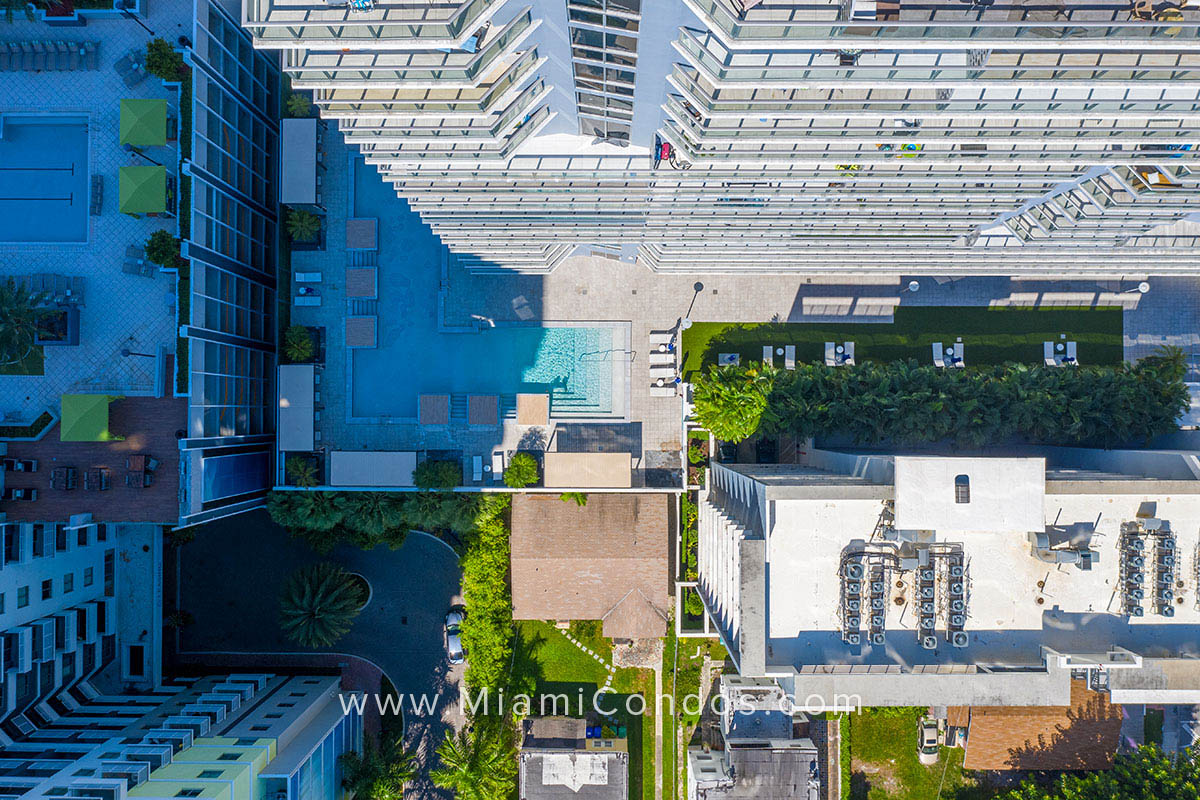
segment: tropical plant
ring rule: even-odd
[[[587,494],[582,492],[565,492],[560,495],[560,499],[564,502],[574,502],[577,506],[582,507],[586,506],[588,499]]]
[[[1143,800],[1195,800],[1200,794],[1200,768],[1194,751],[1190,750],[1175,754],[1166,754],[1155,745],[1144,745],[1129,753],[1117,753],[1110,769],[1095,772],[1061,774],[1051,783],[1029,781],[1001,796],[1000,800]]]
[[[744,368],[735,366],[712,367],[707,375],[702,375],[695,384],[693,393],[697,421],[720,440],[738,442],[750,437],[757,432],[779,373],[777,369],[767,363]]]
[[[286,221],[286,228],[293,241],[305,243],[311,243],[317,241],[320,229],[320,217],[304,209],[293,208],[288,210]]]
[[[295,570],[286,582],[280,601],[280,625],[285,635],[302,646],[316,649],[331,646],[348,631],[366,599],[351,574],[339,566],[325,561]]]
[[[486,504],[480,506],[474,530],[469,536],[467,548],[461,559],[463,601],[470,612],[462,623],[461,636],[464,649],[471,654],[465,674],[466,684],[476,690],[488,689],[493,692],[503,687],[509,675],[513,642],[513,626],[511,592],[508,580],[510,549],[509,533],[505,524],[504,513],[510,505],[511,495],[496,495]]]
[[[175,236],[165,229],[160,229],[153,232],[148,238],[145,245],[146,258],[153,263],[171,269],[177,268],[178,263],[181,259],[180,250],[180,241]]]
[[[184,610],[176,610],[163,617],[163,626],[174,629],[179,629],[193,624],[195,620],[191,613]]]
[[[708,455],[704,447],[696,443],[692,443],[688,449],[688,463],[694,466],[701,466],[706,464],[708,460]]]
[[[378,745],[373,737],[364,736],[362,752],[346,752],[339,759],[343,774],[342,787],[351,793],[355,800],[400,800],[403,796],[405,784],[413,779],[417,773],[413,756],[404,751],[402,740],[398,737],[389,739]]]
[[[530,454],[525,452],[516,452],[510,460],[508,467],[504,470],[503,477],[506,486],[513,489],[520,489],[536,483],[539,478],[539,473],[536,459]]]
[[[311,334],[305,326],[299,325],[291,325],[284,332],[284,355],[291,363],[301,363],[310,361],[314,354],[314,346]]]
[[[36,339],[38,322],[45,312],[38,307],[47,299],[45,293],[35,293],[26,288],[10,277],[0,287],[0,365],[16,363],[25,358],[33,348]]]
[[[365,542],[371,546],[384,541],[394,549],[399,548],[407,534],[407,527],[405,521],[405,506],[399,494],[376,492],[361,492],[349,496],[350,510],[346,522],[351,529],[361,534]]]
[[[333,492],[315,491],[286,491],[272,493],[268,501],[268,511],[274,521],[284,527],[305,529],[319,532],[330,531],[342,523],[346,515],[346,503],[343,496]]]
[[[0,0],[5,18],[8,23],[14,22],[16,11],[20,10],[28,21],[33,22],[37,19],[33,11],[36,8],[46,9],[49,5],[48,0],[8,0]]]
[[[165,81],[172,82],[179,81],[183,77],[184,63],[182,55],[165,39],[158,37],[148,43],[146,51],[146,70]]]
[[[307,94],[300,92],[293,92],[287,97],[286,106],[288,116],[292,118],[308,118],[311,114],[312,106],[312,102],[310,98]]]
[[[311,458],[300,456],[293,456],[286,459],[285,464],[285,474],[294,486],[305,488],[315,487],[319,483],[314,463]]]
[[[452,489],[462,484],[462,467],[460,463],[454,461],[438,460],[427,460],[417,465],[412,474],[413,483],[418,489],[429,490],[443,490]]]
[[[456,735],[448,730],[446,737],[436,750],[440,764],[430,772],[433,783],[438,787],[452,790],[457,800],[506,800],[516,789],[515,783],[517,771],[515,736],[511,723],[507,718],[487,717],[476,717],[471,725],[463,728]]]

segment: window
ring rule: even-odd
[[[23,586],[18,588],[17,593],[17,609],[28,607],[29,603],[29,586]]]
[[[258,739],[253,737],[243,737],[236,740],[235,744],[239,746],[249,746],[257,744]]]
[[[3,614],[5,611],[5,594],[2,592],[0,592],[0,614]]]
[[[254,725],[249,728],[253,732],[258,732],[270,730],[268,725]]]
[[[956,504],[968,504],[970,501],[970,494],[969,475],[961,474],[954,478],[955,498]]]
[[[66,594],[72,592],[74,588],[74,573],[66,573],[63,577],[63,593]]]
[[[282,718],[282,713],[269,713],[265,715],[265,719],[278,719]]]
[[[241,754],[236,752],[225,752],[219,756],[218,760],[229,761],[235,761],[239,759]],[[239,739],[237,744],[241,744],[246,740]]]
[[[222,770],[203,770],[196,776],[200,779],[215,779],[219,778],[224,774]]]
[[[175,795],[175,797],[186,798],[193,798],[201,796],[204,790],[200,788],[185,788],[178,791]]]
[[[83,574],[83,587],[90,587],[94,581],[94,567],[85,567]]]
[[[53,594],[53,590],[52,586],[53,582],[50,578],[42,581],[41,588],[41,596],[42,600],[48,600],[52,598]]]

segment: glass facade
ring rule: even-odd
[[[633,99],[641,0],[568,0],[567,4],[576,99],[580,134],[624,144],[629,144],[634,108]]]
[[[342,770],[338,759],[344,753],[360,750],[362,746],[362,724],[361,715],[354,714],[343,717],[313,752],[289,778],[287,800],[342,800],[348,794],[342,787]]]

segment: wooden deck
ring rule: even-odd
[[[38,459],[39,464],[37,473],[4,473],[5,486],[37,488],[39,497],[36,501],[16,501],[0,503],[9,521],[66,521],[71,514],[90,512],[97,522],[143,522],[174,523],[179,517],[179,450],[175,432],[186,427],[187,399],[140,397],[127,397],[110,404],[110,432],[126,437],[121,441],[94,443],[60,441],[57,423],[39,442],[8,442],[9,457]],[[152,486],[145,488],[130,488],[125,485],[126,457],[144,453],[160,461]],[[68,491],[51,489],[51,472],[55,466],[75,466],[78,472],[77,488]],[[110,471],[110,489],[106,491],[84,491],[84,472],[93,467],[107,467]]]

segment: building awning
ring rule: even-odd
[[[167,138],[167,101],[163,99],[135,98],[125,98],[120,103],[119,143],[137,146],[165,146]]]
[[[109,402],[120,398],[116,396],[80,394],[64,394],[61,398],[60,442],[90,442],[118,441],[124,438],[113,434],[109,431]]]
[[[281,121],[280,150],[280,202],[286,204],[317,204],[317,118],[303,119],[285,119]]]
[[[310,364],[297,365],[283,365],[279,367],[278,392],[278,449],[287,452],[312,452],[314,448],[314,367]]]
[[[558,452],[546,452],[544,456],[544,472],[543,485],[547,488],[573,488],[588,489],[611,488],[630,488],[632,479],[632,457],[630,453]]]
[[[145,214],[166,212],[167,173],[164,166],[126,166],[119,169],[119,212],[129,214]]]
[[[413,487],[412,473],[416,466],[416,451],[335,451],[330,454],[330,486],[390,487]]]

